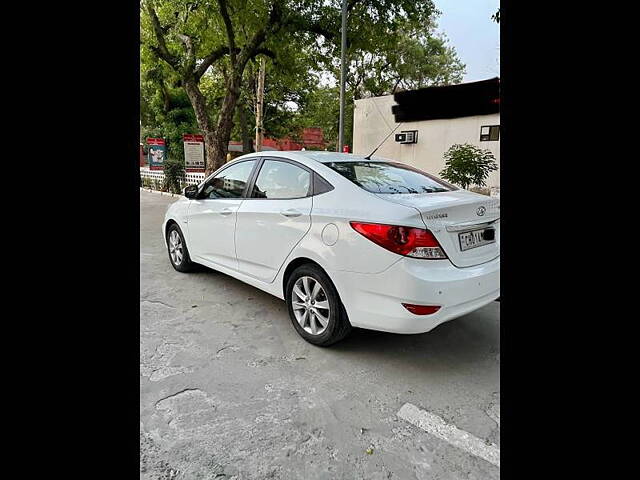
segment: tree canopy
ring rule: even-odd
[[[243,138],[248,145],[253,134],[257,61],[262,56],[268,59],[265,89],[265,134],[276,136],[297,135],[305,126],[321,126],[330,141],[337,137],[338,90],[336,86],[340,54],[341,0],[141,0],[141,120],[143,129],[171,139],[189,131],[199,130],[204,135],[208,173],[224,163],[229,140]],[[348,43],[347,114],[352,115],[353,99],[392,93],[399,90],[460,82],[464,69],[453,49],[436,31],[437,10],[431,0],[418,2],[406,0],[348,0]],[[346,138],[350,138],[351,119],[347,118]],[[179,155],[179,148],[168,151]]]

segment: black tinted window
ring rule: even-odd
[[[225,169],[208,181],[203,190],[202,198],[237,198],[242,197],[251,172],[255,164],[255,160],[250,160],[233,165]]]
[[[324,163],[329,167],[362,188],[370,192],[390,194],[443,192],[457,189],[456,187],[412,167],[399,163],[381,162],[355,161],[353,162],[338,162]]]
[[[270,160],[266,160],[262,165],[254,186],[253,197],[257,198],[280,199],[300,198],[308,195],[311,176],[310,172],[293,164],[285,162]]]

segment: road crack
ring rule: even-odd
[[[176,307],[165,303],[161,301],[150,300],[146,299],[141,299],[140,303],[146,302],[148,303],[155,304],[159,304],[164,306],[168,308],[175,309]]]
[[[190,392],[200,392],[204,393],[201,389],[197,388],[186,388],[182,390],[162,398],[155,402],[154,407],[156,407],[157,409],[158,404],[162,402],[178,396],[185,393]]]

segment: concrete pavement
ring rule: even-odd
[[[398,416],[399,410],[407,403],[432,414],[472,436],[499,447],[500,436],[499,329],[500,305],[497,301],[476,312],[440,326],[427,334],[404,336],[356,329],[349,338],[329,348],[314,347],[301,339],[291,325],[283,301],[208,268],[192,274],[180,274],[171,267],[159,229],[166,209],[176,198],[140,192],[140,479],[498,479],[499,467],[432,434]]]

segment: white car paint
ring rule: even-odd
[[[309,231],[312,221],[311,216],[313,201],[313,197],[306,198],[273,200],[261,199],[246,199],[238,210],[235,234],[236,251],[239,264],[239,270],[261,281],[272,283],[284,261],[295,246]]]
[[[335,188],[331,191],[305,198],[285,200],[257,199],[219,199],[191,200],[183,197],[168,208],[162,227],[164,239],[168,222],[175,221],[180,226],[193,261],[217,270],[283,299],[285,274],[288,265],[299,259],[310,259],[325,270],[336,287],[352,326],[397,333],[421,333],[486,305],[500,296],[500,241],[499,200],[464,190],[419,194],[375,194],[362,189],[321,162],[328,161],[363,160],[363,156],[330,152],[292,151],[269,151],[245,155],[224,166],[216,173],[232,164],[251,158],[267,157],[292,160],[318,173]],[[392,252],[376,244],[353,229],[350,220],[430,229],[449,258],[436,260],[406,257]],[[462,252],[457,241],[458,231],[483,222],[491,222],[496,232],[496,242]],[[442,306],[437,312],[429,315],[415,315],[403,307],[402,303]],[[371,161],[394,161],[373,156]],[[480,207],[485,208],[481,217],[477,212]]]

